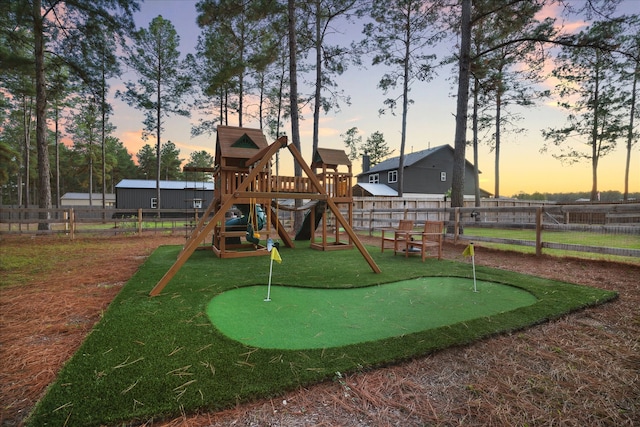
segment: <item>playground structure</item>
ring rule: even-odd
[[[269,146],[262,130],[227,126],[218,126],[214,168],[203,172],[212,172],[214,177],[214,198],[200,218],[174,264],[150,292],[151,296],[157,296],[195,250],[208,247],[200,245],[211,236],[213,253],[220,258],[232,258],[269,255],[266,242],[279,238],[286,247],[296,247],[279,218],[279,210],[286,208],[279,204],[279,200],[290,199],[309,202],[294,210],[307,210],[302,227],[296,232],[296,240],[311,240],[310,247],[317,250],[350,249],[355,245],[375,273],[379,273],[380,269],[360,241],[352,228],[351,164],[343,150],[319,149],[314,153],[312,166],[307,165],[299,151],[283,135]],[[272,173],[273,159],[285,147],[306,176],[294,177],[280,176]],[[234,206],[243,213],[240,219],[228,220],[225,215]],[[335,235],[329,239],[328,214],[335,218]],[[321,241],[315,241],[315,230],[321,222]],[[340,226],[349,238],[346,242],[341,241]],[[340,211],[341,205],[346,207],[347,219]],[[260,219],[261,211],[266,217],[261,228]],[[340,171],[340,167],[346,167],[347,171]]]

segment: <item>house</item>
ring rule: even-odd
[[[446,195],[452,187],[452,178],[454,155],[454,149],[449,144],[407,154],[404,158],[403,195],[417,194]],[[370,168],[367,167],[367,158],[363,162],[363,172],[357,176],[357,183],[354,187],[354,196],[393,196],[398,194],[398,177],[399,157],[395,157],[383,161]],[[465,160],[465,174],[464,195],[471,195],[475,194],[475,185],[474,166],[469,162]],[[481,191],[485,197],[490,194]]]
[[[214,184],[210,182],[178,181],[160,181],[161,209],[191,210],[196,209],[205,209],[211,203],[213,196]],[[124,179],[116,185],[115,201],[117,209],[129,209],[134,210],[141,209],[157,209],[157,203],[156,180]]]
[[[61,197],[60,202],[62,207],[88,207],[90,206],[102,208],[102,193],[94,193],[90,195],[89,193],[84,193],[68,192]],[[113,208],[115,205],[115,194],[111,193],[105,193],[105,200],[106,208]]]

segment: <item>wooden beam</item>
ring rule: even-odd
[[[236,199],[248,199],[246,200],[255,199],[300,199],[321,200],[325,200],[329,197],[327,194],[309,193],[298,193],[254,192],[245,191],[245,192],[236,191],[233,195]]]
[[[249,167],[260,160],[267,156],[267,153],[272,153],[267,157],[270,159],[276,151],[272,152],[274,146],[278,146],[278,150],[287,146],[288,142],[287,136],[280,136],[275,142],[268,146],[262,149],[252,157],[245,162],[245,166]]]

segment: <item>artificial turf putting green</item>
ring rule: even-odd
[[[473,292],[473,280],[459,277],[423,277],[362,288],[340,289],[325,289],[278,286],[272,289],[270,302],[263,299],[267,294],[267,286],[250,286],[230,290],[215,296],[207,306],[207,314],[214,325],[224,334],[247,345],[263,348],[299,350],[304,349],[336,347],[408,334],[501,313],[533,304],[538,300],[531,293],[515,287],[483,281],[477,283],[479,291]]]
[[[152,254],[118,294],[82,345],[60,372],[27,421],[27,426],[90,426],[147,424],[186,413],[224,409],[252,399],[276,396],[287,390],[333,378],[340,374],[399,362],[452,346],[466,344],[491,335],[528,327],[579,309],[615,299],[615,292],[478,266],[476,270],[480,298],[490,297],[484,282],[518,289],[536,298],[534,303],[441,326],[360,342],[323,348],[289,349],[260,347],[230,338],[214,326],[207,315],[207,305],[217,297],[235,289],[256,290],[256,303],[277,307],[287,287],[317,289],[337,293],[362,287],[362,292],[387,289],[386,284],[426,277],[458,281],[472,295],[472,266],[467,262],[400,257],[369,246],[370,253],[382,270],[381,274],[374,274],[357,250],[318,252],[296,242],[298,248],[282,248],[282,264],[273,267],[271,303],[264,302],[270,269],[268,258],[217,259],[208,251],[196,251],[157,297],[149,298],[149,292],[176,259],[182,247],[161,247]],[[244,323],[256,323],[256,312],[235,317]],[[452,291],[455,285],[443,285],[441,290]],[[483,255],[476,251],[476,260]],[[248,302],[244,299],[238,309]]]

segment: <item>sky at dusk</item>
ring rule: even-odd
[[[592,183],[590,161],[565,166],[548,154],[539,153],[544,143],[540,129],[564,126],[566,113],[555,106],[556,100],[549,100],[546,104],[518,111],[525,117],[518,124],[528,130],[524,134],[503,136],[501,147],[500,172],[500,196],[510,196],[518,193],[591,191]],[[401,110],[381,116],[377,113],[388,96],[376,87],[384,69],[370,65],[370,59],[364,59],[362,68],[351,67],[337,79],[340,86],[351,99],[351,106],[342,102],[340,111],[321,116],[319,147],[345,149],[342,134],[352,127],[358,127],[363,141],[375,131],[382,132],[387,143],[394,152],[392,156],[399,155],[401,133]],[[454,145],[455,121],[455,81],[457,70],[450,66],[438,69],[438,77],[429,82],[414,82],[409,96],[415,101],[408,111],[405,154],[445,144]],[[196,23],[196,0],[146,0],[135,17],[136,26],[147,28],[151,20],[159,15],[171,21],[180,37],[180,48],[184,53],[193,52],[200,29]],[[215,152],[215,135],[191,138],[191,125],[197,121],[196,117],[186,118],[173,116],[168,118],[162,137],[163,143],[170,139],[180,150],[182,158],[187,159],[192,151],[206,150],[213,156]],[[143,113],[114,98],[112,121],[117,127],[115,134],[133,155],[146,143],[142,141]],[[624,177],[626,153],[626,141],[620,141],[615,151],[600,160],[598,171],[598,189],[624,191]],[[494,155],[487,145],[481,145],[479,151],[480,187],[493,194],[495,186]],[[312,111],[302,110],[301,143],[303,157],[308,161],[311,157],[312,135]],[[640,192],[640,146],[636,145],[632,152],[629,192]],[[335,26],[342,33],[335,36],[347,40],[358,40],[362,37],[360,25],[343,23]],[[111,94],[124,88],[123,81],[136,79],[135,73],[127,72],[120,79],[111,81]],[[640,0],[625,0],[619,11],[627,13],[640,13]],[[454,50],[450,39],[437,49],[438,59]],[[284,155],[281,173],[291,175],[290,170]],[[473,162],[473,150],[467,147],[466,159]],[[354,173],[361,173],[360,161],[354,161]],[[577,20],[568,24],[580,28],[586,24]],[[248,122],[245,127],[258,127],[257,122]],[[310,94],[311,88],[302,86],[300,90]],[[467,139],[473,136],[468,128]],[[288,123],[285,132],[291,134]]]

